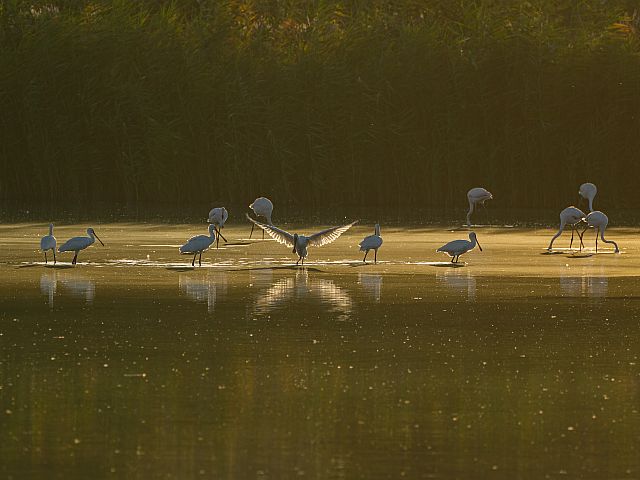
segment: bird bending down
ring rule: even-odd
[[[267,225],[272,225],[272,220],[271,216],[273,211],[273,204],[268,198],[264,197],[259,197],[248,207],[253,210],[256,217],[265,217]],[[253,232],[256,225],[252,223],[252,227],[249,239],[251,237]],[[264,240],[264,231],[263,229],[262,234]]]
[[[606,228],[608,224],[608,219],[607,215],[600,211],[593,211],[586,216],[586,221],[587,225],[580,235],[581,239],[588,228],[592,227],[596,229],[596,254],[598,250],[598,234],[603,242],[613,244],[615,248],[615,253],[619,253],[619,249],[617,243],[614,241],[605,239],[604,234]]]
[[[452,241],[444,245],[436,250],[438,252],[443,252],[447,254],[452,257],[451,262],[453,263],[457,263],[459,259],[459,256],[473,249],[477,245],[482,252],[482,248],[477,239],[475,232],[471,232],[469,235],[469,240],[465,240],[461,239]]]
[[[380,224],[375,224],[374,230],[374,234],[366,237],[359,243],[360,251],[364,251],[365,253],[363,260],[364,263],[366,263],[366,258],[368,254],[369,250],[374,249],[374,263],[377,263],[377,252],[384,241],[380,235]]]
[[[252,219],[247,213],[246,218],[261,228],[275,240],[289,247],[293,247],[293,252],[299,256],[298,260],[296,263],[297,266],[301,261],[304,266],[304,260],[308,254],[307,250],[308,246],[320,247],[333,242],[354,225],[357,221],[341,226],[333,227],[314,234],[309,236],[290,233],[271,225],[270,226]]]
[[[474,210],[476,204],[484,205],[484,201],[493,199],[492,194],[487,190],[481,187],[477,187],[469,190],[467,194],[469,205],[469,210],[467,214],[467,225],[471,227],[470,217]]]
[[[584,199],[588,201],[589,212],[593,212],[593,200],[597,193],[597,188],[595,184],[591,183],[583,183],[579,188],[579,195]]]
[[[560,216],[560,225],[558,231],[551,240],[547,250],[552,251],[552,246],[556,238],[560,236],[566,225],[570,225],[572,234],[571,237],[570,247],[571,249],[574,237],[574,232],[577,232],[576,227],[579,223],[585,221],[585,213],[579,209],[573,206],[570,206],[561,211]],[[582,235],[578,234],[580,239],[580,249],[584,246],[582,239]]]
[[[71,251],[75,252],[72,262],[72,264],[76,265],[79,251],[86,249],[94,243],[96,239],[99,241],[102,246],[104,246],[104,244],[95,233],[94,228],[88,228],[86,232],[88,236],[80,236],[71,238],[60,247],[59,247],[58,251],[62,253],[63,252]]]
[[[221,237],[226,244],[227,242],[226,238],[221,234],[221,229],[224,228],[224,225],[228,218],[228,213],[225,207],[217,207],[210,210],[209,214],[208,223],[216,225],[216,231],[217,235],[216,240],[216,248],[219,248],[219,240]]]
[[[53,228],[54,228],[53,224],[49,224],[49,234],[41,238],[40,245],[41,249],[44,253],[45,257],[45,263],[48,263],[47,255],[47,251],[49,250],[53,251],[54,265],[56,264],[56,248],[57,242],[55,237],[53,234]]]
[[[195,259],[199,254],[199,266],[201,266],[202,253],[208,249],[216,239],[216,228],[215,224],[210,224],[208,228],[209,235],[199,235],[191,237],[186,243],[179,248],[180,254],[193,254],[192,266],[195,266]]]

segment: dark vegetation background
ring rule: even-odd
[[[65,202],[87,205],[97,201],[183,205],[215,201],[243,205],[260,194],[270,196],[276,204],[315,207],[379,205],[435,207],[466,206],[464,196],[469,187],[486,186],[505,207],[562,207],[577,201],[577,186],[585,180],[597,183],[603,206],[638,207],[636,191],[640,170],[640,23],[636,1],[523,0],[255,1],[228,0],[140,1],[43,1],[1,0],[0,9],[0,197],[3,202]]]

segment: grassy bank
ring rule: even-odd
[[[263,194],[280,203],[307,206],[348,204],[450,206],[464,202],[464,194],[470,186],[486,185],[505,206],[559,206],[575,202],[578,184],[588,180],[599,184],[601,207],[627,206],[636,201],[636,182],[640,172],[640,38],[632,1],[481,1],[265,2],[210,0],[177,2],[77,1],[28,2],[7,0],[0,7],[0,197],[6,201],[96,202],[215,201],[239,204]]]

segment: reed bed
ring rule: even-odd
[[[6,1],[0,4],[0,198],[6,202],[46,202],[76,205],[100,201],[130,203],[170,202],[176,205],[204,202],[244,203],[258,195],[267,195],[277,203],[308,208],[344,205],[451,207],[460,203],[469,187],[487,186],[505,207],[562,207],[577,200],[577,186],[585,180],[597,183],[602,194],[600,206],[633,206],[640,170],[640,23],[632,1],[501,0],[287,1],[194,0],[190,1]]]

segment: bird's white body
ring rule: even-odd
[[[441,247],[437,249],[437,252],[443,252],[447,254],[452,257],[452,263],[457,263],[459,256],[473,249],[477,244],[481,252],[482,248],[478,242],[475,232],[471,232],[469,235],[469,240],[464,240],[462,239],[449,242]]]
[[[246,218],[261,228],[275,240],[289,247],[293,247],[293,253],[296,253],[299,257],[297,264],[301,261],[304,265],[304,260],[308,255],[308,246],[314,246],[319,247],[333,242],[356,223],[357,221],[342,226],[334,227],[327,229],[309,236],[294,234],[288,232],[271,225],[267,225],[257,221],[246,215]]]
[[[585,213],[581,210],[573,206],[569,206],[561,211],[560,216],[560,224],[558,232],[554,236],[551,240],[547,250],[551,250],[554,242],[556,238],[560,236],[567,224],[571,227],[572,233],[570,248],[572,247],[573,238],[576,225],[585,220]],[[581,240],[581,247],[582,245],[582,238]]]
[[[273,204],[268,198],[264,197],[259,197],[248,207],[253,210],[256,217],[265,217],[267,225],[273,225],[272,220]],[[251,238],[256,224],[252,224],[251,234],[249,238]],[[263,229],[262,234],[263,240],[265,231]]]
[[[224,227],[224,225],[228,218],[228,210],[224,207],[217,207],[210,210],[209,214],[208,223],[216,225],[216,227],[220,228]]]
[[[380,234],[380,225],[376,223],[374,230],[374,234],[366,237],[359,243],[360,251],[364,251],[365,255],[362,262],[366,262],[366,257],[369,251],[370,250],[374,250],[375,254],[374,262],[377,263],[377,250],[382,246],[383,240]]]
[[[489,191],[484,188],[480,187],[476,187],[469,190],[467,194],[469,205],[469,210],[467,214],[467,225],[471,225],[470,217],[473,212],[475,207],[477,204],[484,205],[484,201],[493,199],[492,195]]]
[[[272,225],[272,215],[274,207],[272,202],[268,198],[264,197],[259,197],[249,206],[254,212],[256,216],[265,218],[268,225]]]
[[[186,243],[179,248],[180,254],[193,254],[194,256],[192,263],[194,267],[195,258],[199,253],[200,257],[200,266],[201,264],[201,257],[203,252],[209,249],[216,239],[216,227],[213,223],[208,226],[209,235],[199,235],[191,237]]]
[[[56,252],[55,254],[57,242],[55,237],[53,234],[53,224],[49,224],[49,234],[41,238],[40,245],[41,250],[44,252],[45,258],[45,263],[48,263],[47,256],[47,251],[51,250],[53,252],[54,260],[54,265],[56,262]]]
[[[619,249],[617,243],[614,241],[605,239],[604,234],[605,230],[608,225],[608,219],[607,215],[600,211],[593,211],[586,216],[587,227],[582,231],[581,238],[588,227],[596,228],[596,253],[598,250],[598,234],[603,242],[613,244],[615,248],[615,253],[619,253]]]
[[[590,212],[593,212],[593,200],[597,193],[597,188],[595,184],[591,183],[583,183],[579,188],[579,195],[583,198],[588,201],[589,209]]]
[[[96,239],[104,246],[102,242],[97,236],[93,228],[87,228],[87,236],[82,236],[74,237],[66,241],[63,245],[59,247],[58,251],[62,253],[72,251],[76,253],[72,261],[73,264],[75,264],[77,260],[78,252],[85,249],[94,244]]]
[[[226,243],[226,240],[220,231],[223,227],[228,218],[228,210],[224,207],[216,207],[210,210],[209,215],[208,222],[216,226],[216,234],[217,232],[216,241],[216,247],[220,246],[219,245],[219,239],[222,238]]]

